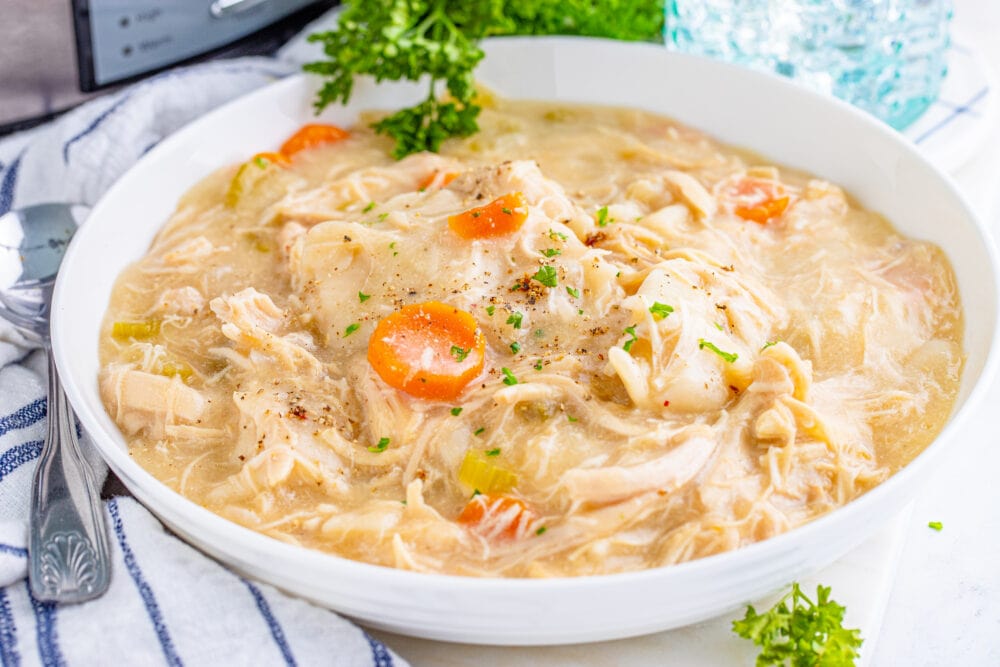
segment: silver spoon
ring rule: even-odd
[[[48,354],[48,429],[35,475],[32,492],[28,557],[28,575],[32,594],[39,600],[72,603],[86,601],[105,593],[111,578],[107,531],[100,505],[93,473],[81,455],[76,433],[74,416],[60,384],[50,345],[49,321],[52,292],[59,265],[70,238],[89,211],[86,207],[61,204],[43,204],[9,212],[0,218],[0,316],[13,324],[28,340],[45,348]]]

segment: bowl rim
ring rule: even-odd
[[[254,552],[292,562],[298,560],[337,576],[384,582],[418,591],[459,588],[470,593],[502,590],[539,596],[569,588],[594,592],[607,585],[640,582],[653,578],[683,578],[732,568],[732,562],[763,560],[818,532],[825,532],[828,525],[860,517],[885,497],[901,492],[909,479],[924,473],[982,403],[1000,367],[998,316],[994,315],[988,352],[979,375],[964,402],[950,416],[944,427],[922,452],[885,481],[850,502],[804,524],[763,541],[690,561],[629,572],[536,579],[530,578],[479,577],[410,571],[348,559],[342,556],[290,544],[230,521],[172,490],[139,465],[114,440],[122,437],[108,415],[91,412],[83,383],[96,384],[96,378],[77,378],[72,371],[72,360],[63,340],[72,335],[72,324],[64,319],[59,304],[69,297],[67,273],[60,273],[54,292],[52,327],[52,349],[66,394],[99,453],[137,498],[161,520],[167,511],[214,535],[216,540],[248,545]],[[910,142],[886,125],[845,102],[806,90],[781,77],[697,56],[667,51],[660,45],[578,37],[515,37],[485,39],[487,55],[493,42],[552,45],[583,43],[590,47],[604,41],[604,47],[654,51],[658,56],[694,61],[710,69],[739,69],[742,76],[796,89],[796,93],[830,104],[887,138],[908,157],[929,169],[941,180],[979,236],[988,259],[995,312],[1000,312],[1000,281],[997,250],[981,218],[969,204],[951,176],[927,161]],[[188,123],[159,143],[128,170],[157,160],[199,127],[250,101],[302,86],[308,75],[299,72],[230,101]],[[125,175],[103,194],[69,247],[63,262],[72,265],[81,260],[80,249],[94,233],[107,207],[129,183]]]

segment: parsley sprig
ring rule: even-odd
[[[522,34],[579,34],[631,40],[659,41],[662,34],[663,19],[662,4],[653,0],[473,0],[382,0],[378,2],[351,0],[333,30],[310,35],[309,41],[322,43],[327,59],[306,64],[303,69],[327,78],[314,103],[318,112],[332,103],[348,103],[356,76],[369,75],[380,81],[418,80],[427,75],[429,83],[428,97],[414,106],[397,111],[374,124],[375,130],[396,140],[394,156],[398,158],[424,150],[437,151],[444,139],[475,134],[480,107],[476,104],[473,71],[484,55],[477,42],[487,35]],[[446,90],[447,100],[438,96]]]
[[[815,603],[802,591],[797,583],[793,583],[792,588],[775,606],[760,615],[752,606],[748,606],[745,617],[733,622],[733,631],[740,636],[751,640],[762,649],[756,660],[757,667],[776,665],[798,667],[844,667],[854,665],[863,640],[858,629],[844,629],[843,624],[845,608],[830,599],[831,588],[818,585]]]

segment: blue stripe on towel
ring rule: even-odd
[[[957,106],[944,118],[915,139],[913,143],[920,144],[962,115],[969,113],[976,104],[986,97],[990,90],[989,87],[985,87],[976,93],[968,100],[964,103]]]
[[[47,402],[45,398],[41,398],[24,406],[12,413],[0,418],[0,436],[4,435],[8,432],[17,429],[25,428],[36,423],[46,416],[47,410]]]
[[[131,91],[124,94],[116,101],[92,120],[90,124],[67,141],[63,146],[63,153],[64,163],[69,164],[69,159],[68,155],[70,147],[78,141],[84,138],[95,130],[109,117],[117,111],[131,96]]]
[[[17,547],[12,545],[4,544],[0,543],[0,553],[3,553],[20,557],[27,557],[27,549],[22,547]]]
[[[22,151],[7,168],[0,185],[0,216],[10,211],[13,203],[14,191],[23,154]]]
[[[21,661],[20,655],[17,650],[17,635],[15,621],[4,589],[0,587],[0,664],[11,667],[16,667],[20,665]]]
[[[297,664],[292,653],[280,624],[271,611],[270,607],[262,592],[250,582],[241,578],[255,600],[258,608],[268,626],[274,640],[280,650],[285,662],[289,667],[293,667]]]
[[[56,613],[57,607],[56,603],[39,601],[31,593],[30,586],[25,579],[25,585],[36,619],[36,632],[39,657],[42,664],[46,667],[65,667],[66,663],[59,646],[56,622]]]
[[[107,501],[107,506],[118,542],[123,554],[124,563],[129,574],[135,583],[151,621],[167,662],[171,666],[179,666],[183,665],[174,648],[173,643],[152,590],[145,578],[128,543],[116,498],[112,498]]]
[[[373,661],[375,667],[393,667],[394,663],[391,654],[385,645],[380,641],[374,638],[366,632],[363,633],[371,648]]]
[[[0,456],[0,481],[9,474],[24,464],[38,458],[41,453],[43,440],[36,440],[23,443],[10,448]]]

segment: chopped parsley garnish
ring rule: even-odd
[[[510,344],[511,353],[516,354],[521,350],[521,346],[519,342],[515,341]]]
[[[265,169],[269,163],[267,159],[261,156],[256,156],[253,161],[260,169]]]
[[[452,407],[450,411],[451,415],[455,416],[459,416],[463,410],[463,408],[461,407]]]
[[[502,207],[501,209],[502,213],[508,215],[512,215],[512,209],[511,209],[507,207]]]
[[[539,536],[545,533],[547,529],[546,526],[540,526],[535,532],[535,534]]]
[[[536,329],[534,332],[534,336],[537,338],[541,338],[545,336],[544,330],[540,329]]]
[[[624,333],[628,334],[631,338],[623,343],[623,348],[626,352],[630,352],[633,344],[638,340],[635,330],[635,325],[633,325],[625,328]]]
[[[831,588],[818,585],[815,603],[804,594],[797,583],[792,583],[792,590],[768,611],[758,614],[752,606],[748,606],[744,618],[733,622],[732,631],[762,648],[755,663],[760,667],[786,665],[798,666],[827,665],[833,667],[854,665],[863,641],[859,630],[843,628],[845,608],[830,599]]]
[[[533,279],[548,287],[555,287],[558,281],[557,272],[555,268],[549,265],[545,265],[540,267],[538,271],[532,276]]]
[[[359,291],[358,294],[359,302],[363,303],[364,302],[371,298],[371,295],[367,294],[362,293],[364,292]]]
[[[495,449],[490,449],[485,452],[486,456],[492,457],[499,456],[501,452],[501,448],[493,448]]]
[[[939,521],[932,521],[928,523],[928,527],[936,531],[941,531],[943,528],[943,523]]]
[[[355,332],[360,328],[360,323],[352,323],[346,327],[343,337],[349,336]]]
[[[541,359],[537,360],[533,367],[534,367],[535,370],[540,371],[541,371],[543,367],[543,363]]]
[[[453,345],[451,348],[450,353],[455,357],[458,362],[463,362],[467,357],[471,350],[471,348],[467,349],[464,349],[458,346]]]
[[[502,367],[501,371],[504,376],[503,383],[506,385],[510,386],[518,384],[518,380],[510,370],[510,369],[506,367]]]
[[[390,438],[386,437],[381,437],[376,445],[370,446],[367,448],[369,452],[376,453],[380,453],[385,451],[390,443]]]
[[[606,205],[597,211],[596,216],[596,223],[599,227],[603,227],[607,226],[610,222],[614,222],[614,219],[609,217],[608,208]]]
[[[493,305],[488,305],[485,310],[490,317],[494,314],[495,310],[495,306]]]
[[[761,351],[765,350],[770,347],[776,345],[778,341],[769,341],[765,343],[765,344],[761,349]]]
[[[522,320],[523,316],[522,313],[515,311],[506,319],[506,324],[511,324],[515,330],[521,328]]]
[[[548,249],[541,250],[540,253],[549,258],[560,255],[562,251],[556,248],[546,248]]]
[[[374,201],[368,203],[364,209],[362,209],[362,212],[365,213],[369,212],[374,209],[376,205]]]
[[[559,240],[566,241],[568,237],[566,234],[549,229],[548,232],[548,236],[552,241]]]
[[[477,496],[482,495],[481,491],[478,490],[480,489],[474,489],[474,490],[471,497],[474,498]]]
[[[566,288],[567,293],[571,296],[575,298],[579,298],[580,296],[579,290],[575,288],[568,286]]]
[[[389,214],[388,212],[384,212],[380,214],[379,213],[378,219],[380,222],[385,220],[388,216]]]
[[[654,304],[648,309],[655,319],[664,319],[671,313],[675,311],[672,306],[658,302],[654,302]]]
[[[738,353],[731,353],[723,351],[714,344],[702,338],[703,339],[699,339],[699,349],[709,349],[718,355],[726,361],[731,363],[736,361],[738,358]]]
[[[581,316],[584,314],[584,310],[582,309],[578,309],[577,314]]]
[[[485,430],[485,427],[481,427],[474,431],[474,435],[477,436],[481,435]]]
[[[720,331],[724,331],[724,329],[722,325],[718,323],[713,323],[716,328]]]
[[[578,422],[578,418],[577,418],[572,415],[567,415],[568,421],[571,422]]]

